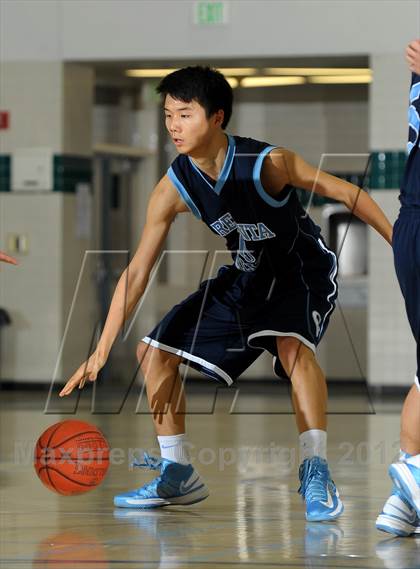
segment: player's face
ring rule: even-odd
[[[220,120],[215,115],[207,119],[205,109],[196,101],[187,102],[173,98],[167,94],[164,107],[166,127],[178,151],[183,154],[188,154],[201,147],[207,145],[216,131],[220,129]]]

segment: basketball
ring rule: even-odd
[[[35,470],[42,483],[51,490],[62,495],[74,495],[84,493],[98,486],[103,480],[107,472],[109,464],[109,445],[101,431],[94,425],[78,420],[65,420],[51,426],[42,433],[35,446],[34,461]]]

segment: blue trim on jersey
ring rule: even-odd
[[[409,132],[410,130],[414,131],[414,136],[412,140],[409,140],[407,145],[408,153],[410,153],[411,149],[416,145],[416,141],[419,142],[420,117],[418,112],[414,105],[410,105],[408,113],[409,125]]]
[[[219,176],[215,185],[213,186],[203,175],[203,174],[193,161],[190,156],[188,157],[190,162],[193,167],[214,192],[219,195],[229,175],[232,166],[236,148],[236,145],[234,137],[230,135],[227,135],[228,141],[228,146],[223,166]]]
[[[268,153],[272,150],[276,148],[275,146],[268,146],[259,154],[254,166],[253,171],[253,178],[254,184],[258,193],[262,199],[272,207],[281,207],[285,205],[288,201],[291,195],[291,191],[284,199],[280,201],[275,199],[266,192],[263,187],[260,178],[263,162]]]
[[[416,81],[413,73],[413,82],[410,90],[410,94],[409,98],[410,104],[408,111],[409,135],[409,139],[407,145],[407,151],[409,155],[414,146],[420,146],[420,139],[419,135],[420,125],[420,118],[419,113],[420,105],[418,101],[420,98],[420,81]]]
[[[224,164],[216,184],[214,188],[215,193],[219,195],[230,173],[232,166],[235,154],[236,146],[235,139],[231,136],[227,134],[228,138],[229,144]]]
[[[199,219],[201,219],[201,214],[199,210],[192,200],[187,191],[181,182],[180,182],[171,166],[168,170],[167,174],[169,178],[179,193],[194,215]]]
[[[192,160],[191,157],[188,157],[191,165],[196,171],[208,186],[213,190],[214,190],[214,186],[207,180],[201,171],[195,164]]]
[[[416,100],[420,98],[420,82],[416,82],[415,84],[414,82],[410,90],[410,102],[412,103]]]

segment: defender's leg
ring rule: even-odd
[[[326,430],[327,422],[326,416],[328,395],[325,377],[312,351],[300,341],[293,337],[277,337],[277,349],[282,366],[291,380],[292,388],[292,399],[296,415],[297,426],[300,433],[313,429]]]
[[[403,408],[401,420],[401,448],[403,455],[403,459],[396,463],[392,464],[389,469],[389,473],[395,485],[402,496],[406,500],[417,515],[417,520],[416,529],[420,534],[420,426],[420,391],[417,385],[413,385],[406,398]]]
[[[342,513],[344,508],[337,489],[330,476],[326,456],[326,431],[327,389],[324,375],[316,360],[314,353],[298,339],[293,337],[276,337],[279,358],[284,369],[290,378],[292,386],[292,399],[296,415],[296,420],[300,436],[300,444],[301,464],[299,470],[299,476],[301,484],[299,491],[306,503],[306,520],[311,521],[328,521],[336,518]]]
[[[185,433],[185,414],[186,408],[185,395],[179,373],[179,368],[182,358],[171,353],[153,347],[141,341],[137,349],[137,358],[144,376],[148,400],[150,409],[153,413],[154,424],[157,435],[176,435]]]
[[[402,210],[394,226],[393,239],[393,248],[396,273],[405,302],[408,319],[415,339],[417,343],[417,374],[416,383],[410,390],[406,398],[401,415],[400,454],[398,461],[390,465],[389,473],[393,482],[392,491],[376,521],[376,527],[394,535],[407,536],[420,533],[420,387],[419,383],[420,359],[420,248],[418,242],[420,223],[418,216]]]
[[[135,490],[115,496],[114,505],[126,508],[155,508],[170,505],[189,505],[204,500],[209,494],[207,487],[189,461],[185,438],[185,397],[179,372],[180,357],[141,342],[138,347],[137,354],[145,379],[148,399],[161,449],[161,458],[152,457],[144,453],[143,461],[134,465],[160,471],[160,475],[149,483]]]
[[[401,449],[406,453],[413,455],[420,455],[420,390],[417,385],[413,385],[410,390],[405,400],[402,412],[401,423],[401,433],[400,437],[401,445]]]

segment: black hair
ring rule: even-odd
[[[163,99],[168,95],[176,99],[187,102],[196,101],[205,109],[207,118],[211,116],[221,108],[224,112],[224,117],[222,129],[225,129],[230,119],[232,112],[233,94],[233,90],[221,72],[207,66],[188,66],[171,73],[164,77],[156,89],[157,93],[161,94]]]

